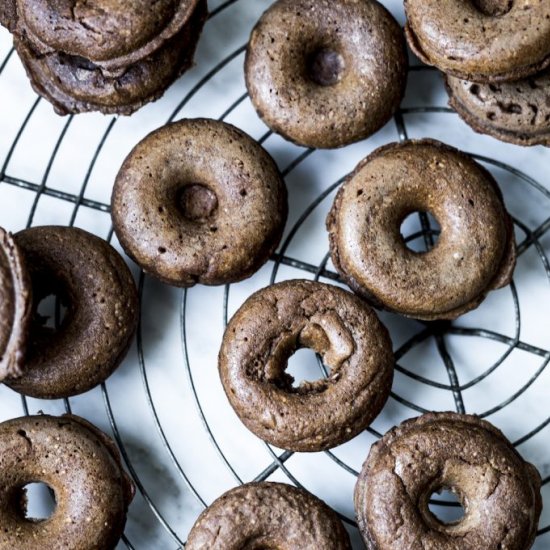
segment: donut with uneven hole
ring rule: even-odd
[[[337,287],[305,280],[291,280],[265,288],[252,295],[235,314],[226,328],[219,356],[219,370],[223,386],[230,403],[243,423],[257,436],[280,448],[304,452],[325,450],[346,442],[368,427],[381,410],[389,396],[393,375],[394,361],[391,342],[387,331],[370,307],[354,295]],[[311,382],[303,382],[297,387],[293,387],[294,378],[286,373],[288,358],[298,349],[304,347],[317,351],[330,371],[327,378]]]
[[[542,507],[540,475],[534,466],[524,461],[514,447],[498,429],[479,417],[449,413],[429,413],[403,423],[389,432],[373,446],[358,478],[355,490],[355,508],[359,528],[369,550],[469,550],[492,549],[528,550],[535,540],[538,522]],[[451,490],[458,498],[464,510],[464,518],[447,524],[437,518],[428,507],[431,495],[444,489]]]

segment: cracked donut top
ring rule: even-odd
[[[26,268],[22,253],[11,235],[0,227],[0,382],[7,377],[19,376],[22,371],[26,352],[27,334],[31,318],[32,302],[32,288],[30,278]]]
[[[500,140],[520,145],[543,145],[550,146],[550,69],[538,75],[514,82],[507,83],[479,84],[449,76],[446,80],[450,98],[449,103],[475,131],[493,136]]]
[[[334,511],[318,498],[304,490],[286,484],[262,482],[245,484],[229,491],[220,497],[200,515],[189,535],[186,546],[186,550],[265,550],[269,549],[286,550],[351,550],[350,540],[342,523]]]
[[[18,19],[16,33],[26,37],[37,51],[41,53],[57,51],[76,56],[81,56],[105,67],[112,68],[122,67],[150,55],[181,30],[193,12],[199,0],[14,0]]]
[[[462,78],[479,82],[512,81],[538,73],[550,64],[550,2],[545,0],[404,0],[407,18],[406,35],[411,47],[422,60],[437,67],[444,72]]]
[[[388,397],[393,377],[393,356],[389,335],[371,308],[354,295],[338,287],[305,280],[290,280],[267,287],[255,293],[242,305],[227,326],[219,356],[219,370],[226,395],[241,420],[257,436],[284,449],[309,452],[331,448],[349,440],[368,427],[381,410]],[[320,355],[328,373],[317,380],[294,384],[294,378],[286,372],[289,357],[300,348],[310,348]]]
[[[358,480],[355,491],[355,506],[359,527],[368,547],[377,550],[474,550],[496,548],[515,550],[526,550],[532,546],[535,537],[542,504],[540,492],[541,478],[534,466],[524,461],[514,447],[499,430],[487,422],[476,417],[450,413],[432,413],[407,421],[390,431],[372,447]],[[454,491],[462,505],[465,514],[461,520],[445,523],[437,518],[427,506],[432,494],[443,489]]]
[[[49,549],[114,550],[124,528],[128,507],[134,495],[134,485],[123,469],[119,452],[114,442],[97,428],[83,419],[73,415],[58,417],[40,415],[9,420],[0,424],[0,537],[0,548],[23,550]],[[25,485],[42,482],[53,491],[56,508],[50,518],[42,521],[27,517]]]

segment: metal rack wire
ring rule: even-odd
[[[452,395],[457,412],[475,412],[486,419],[508,407],[529,390],[545,371],[550,361],[550,350],[538,347],[522,340],[522,317],[517,287],[514,281],[509,287],[514,311],[514,332],[511,336],[484,328],[466,327],[450,322],[425,323],[396,350],[397,372],[414,382]],[[68,225],[75,224],[80,207],[86,207],[98,213],[109,214],[109,204],[85,197],[96,163],[117,123],[117,117],[111,118],[96,146],[78,193],[62,191],[50,185],[50,173],[59,150],[74,120],[71,115],[64,122],[41,179],[37,182],[27,180],[10,171],[10,163],[41,101],[38,97],[28,111],[0,167],[0,185],[12,186],[32,192],[34,196],[26,223],[27,228],[33,225],[39,200],[45,196],[70,204],[72,209]],[[466,406],[464,393],[497,372],[516,349],[540,359],[540,364],[525,383],[500,403],[487,409],[471,411]],[[307,277],[340,283],[339,275],[331,268],[328,252],[316,266],[290,254],[289,249],[300,230],[321,205],[327,202],[342,182],[341,178],[326,187],[304,210],[287,232],[285,239],[270,261],[270,283],[277,281],[283,266],[298,270]],[[163,448],[177,476],[200,506],[205,507],[208,502],[186,471],[167,432],[153,396],[144,346],[143,323],[139,324],[136,342],[139,371],[148,408]],[[244,483],[245,479],[226,455],[204,410],[204,402],[196,388],[194,365],[189,355],[188,330],[189,297],[193,290],[182,290],[179,308],[180,332],[186,380],[204,430],[222,465],[236,484]],[[171,547],[185,547],[185,541],[177,528],[169,521],[143,481],[128,449],[112,404],[113,397],[107,384],[102,384],[101,391],[105,409],[113,435],[119,446],[124,460],[141,496],[164,531]],[[482,339],[503,344],[504,350],[497,359],[471,380],[464,382],[447,345],[447,339],[450,335]],[[430,340],[434,342],[446,372],[448,384],[419,374],[401,362],[410,351]],[[546,278],[550,284],[550,263],[543,239],[550,231],[550,217],[534,228],[514,217],[515,228],[521,237],[518,241],[519,258],[529,250],[534,249],[543,267]],[[167,120],[159,120],[158,125],[182,117],[187,105],[221,71],[244,54],[244,43],[214,66],[190,89],[172,111]],[[526,186],[550,206],[550,190],[520,170],[500,161],[471,152],[472,156],[489,168],[507,172],[517,185]],[[295,453],[278,451],[265,443],[270,463],[248,479],[266,480],[276,472],[283,474],[289,482],[301,487],[301,481],[286,465]],[[399,141],[407,139],[407,117],[418,114],[444,114],[450,117],[456,116],[450,109],[442,107],[402,108],[395,116],[395,127]],[[433,245],[437,233],[426,214],[419,214],[420,229],[407,237],[408,242],[422,240],[427,248]],[[526,433],[514,441],[515,447],[521,447],[550,425],[550,407],[548,417],[533,428],[525,421]],[[413,401],[393,390],[390,398],[409,411],[410,416],[426,412],[430,409]],[[287,178],[316,151],[299,149],[295,157],[281,170]],[[357,468],[338,457],[335,452],[327,451],[325,456],[349,476],[357,477]],[[241,93],[219,116],[220,121],[226,119],[248,99],[247,93]],[[223,291],[222,314],[224,325],[229,320],[231,285],[227,285]],[[231,0],[220,3],[211,13],[210,19],[223,17],[226,10],[240,0]],[[550,525],[541,525],[538,533],[542,548],[550,543]],[[0,63],[0,77],[9,63],[19,63],[12,49]],[[143,548],[128,534],[122,540],[128,549]],[[142,297],[148,277],[139,273],[139,292]],[[340,517],[353,529],[356,525],[349,514],[339,512]],[[412,66],[411,79],[418,73],[432,70],[423,66]],[[457,506],[452,502],[436,498],[433,503],[440,506]],[[29,414],[28,400],[22,396],[21,403],[23,414]],[[268,130],[259,140],[263,144],[273,135]],[[379,438],[382,434],[374,428],[368,428],[372,437]],[[63,402],[65,411],[72,412],[71,399]],[[550,476],[546,475],[542,483],[547,488],[550,483]],[[325,368],[319,360],[320,373],[326,374]],[[114,234],[111,227],[107,237],[110,242]],[[550,451],[550,444],[546,443],[545,452]],[[22,411],[13,410],[14,417]]]

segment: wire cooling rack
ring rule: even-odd
[[[91,420],[114,437],[138,489],[120,549],[183,548],[188,531],[201,510],[225,490],[250,480],[278,480],[304,487],[327,501],[339,514],[350,531],[355,549],[363,547],[353,519],[352,491],[358,473],[372,443],[396,423],[429,410],[453,410],[478,414],[499,426],[527,459],[535,463],[542,473],[545,505],[535,548],[541,550],[550,546],[550,369],[546,368],[550,359],[550,192],[548,151],[541,148],[522,149],[473,134],[446,105],[446,97],[437,72],[412,62],[406,101],[391,123],[370,139],[336,152],[297,148],[268,131],[255,114],[245,91],[242,66],[246,41],[253,24],[270,2],[266,0],[211,1],[211,14],[200,43],[196,67],[171,88],[163,99],[128,118],[106,117],[94,114],[63,118],[55,116],[50,106],[32,93],[6,31],[0,32],[0,224],[13,231],[34,225],[52,223],[84,227],[118,246],[110,224],[109,207],[111,185],[124,156],[141,137],[164,122],[190,116],[208,116],[237,124],[264,145],[276,159],[286,179],[290,196],[290,216],[283,242],[268,264],[250,280],[221,288],[196,288],[182,291],[164,286],[134,269],[143,305],[137,339],[126,361],[105,384],[81,397],[51,402],[23,398],[0,386],[0,420],[41,411],[56,414],[72,411]],[[343,178],[361,158],[380,145],[409,137],[435,137],[466,150],[493,172],[500,183],[514,221],[520,256],[512,285],[491,294],[479,309],[451,323],[421,323],[386,313],[380,314],[392,334],[397,359],[396,376],[389,402],[371,428],[347,444],[324,453],[303,454],[283,451],[259,441],[242,426],[225,399],[217,374],[216,357],[226,321],[252,291],[277,281],[298,277],[341,283],[329,259],[324,220]],[[420,215],[407,219],[402,230],[411,248],[431,247],[439,231],[428,216]],[[290,359],[289,370],[297,378],[317,378],[325,373],[312,352],[301,350]],[[435,494],[431,508],[443,519],[452,517],[457,503]],[[383,2],[403,24],[402,2],[388,0]]]

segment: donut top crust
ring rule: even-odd
[[[247,49],[245,68],[247,87],[259,116],[275,131],[294,142],[312,147],[338,147],[363,138],[373,133],[389,120],[404,95],[408,64],[403,33],[394,18],[378,1],[369,0],[277,0],[262,16],[252,32]],[[311,62],[319,52],[329,53],[324,62],[319,65],[317,78],[331,85],[320,85],[313,80]]]
[[[264,549],[271,548],[279,550],[352,550],[349,538],[341,522],[333,511],[321,500],[305,491],[286,484],[265,482],[247,484],[229,491],[219,498],[201,514],[191,532],[186,545],[186,550],[221,550]]]
[[[404,0],[407,17],[406,34],[412,49],[428,64],[437,66],[442,71],[468,80],[481,81],[515,80],[537,73],[550,63],[550,3],[546,0],[487,0],[478,2],[479,8],[474,1],[454,0]],[[489,15],[495,6],[500,15]]]
[[[0,424],[0,515],[2,522],[0,533],[0,547],[22,550],[35,550],[39,548],[93,550],[114,548],[122,533],[128,507],[134,495],[134,485],[123,469],[119,453],[113,441],[95,427],[83,419],[73,415],[58,417],[42,415],[14,419]],[[52,516],[46,521],[31,521],[24,518],[25,506],[23,487],[30,482],[44,482],[54,491],[57,506]]]
[[[32,287],[22,253],[10,234],[0,227],[0,382],[7,377],[19,376],[22,371],[26,351],[27,333],[31,317],[32,295]]]
[[[167,283],[179,286],[192,286],[197,283],[214,285],[241,280],[253,274],[268,258],[279,242],[287,215],[287,190],[276,164],[267,152],[249,136],[232,125],[208,119],[185,119],[162,127],[150,134],[135,147],[125,160],[116,179],[112,199],[112,215],[117,236],[127,253],[147,272]],[[189,206],[206,212],[186,212]],[[199,193],[186,194],[198,188]]]
[[[199,0],[101,0],[17,0],[18,33],[25,35],[39,52],[44,53],[55,51],[83,57],[103,66],[113,69],[122,67],[146,57],[163,45],[168,39],[178,33],[191,16]]]
[[[475,550],[500,547],[527,550],[533,543],[542,506],[540,490],[541,478],[535,467],[524,461],[514,447],[496,427],[478,417],[450,412],[428,414],[405,422],[390,431],[378,442],[373,445],[358,480],[355,493],[355,506],[360,528],[371,548],[378,550],[421,548],[436,548],[440,550]],[[428,501],[432,494],[443,488],[452,489],[461,501],[466,515],[461,521],[444,525],[428,509]]]
[[[450,76],[445,79],[450,98],[449,103],[474,130],[491,135],[501,140],[521,145],[543,145],[550,146],[550,69],[538,75],[512,83],[482,84],[474,83]]]
[[[437,141],[425,139],[387,145],[375,151],[359,164],[340,189],[327,220],[333,261],[338,270],[353,289],[376,305],[419,319],[452,319],[478,306],[488,291],[509,284],[515,264],[516,252],[511,220],[505,209],[499,188],[490,173],[465,154]],[[419,254],[408,249],[400,233],[401,222],[410,214],[417,211],[431,213],[442,227],[439,239],[431,251]]]

